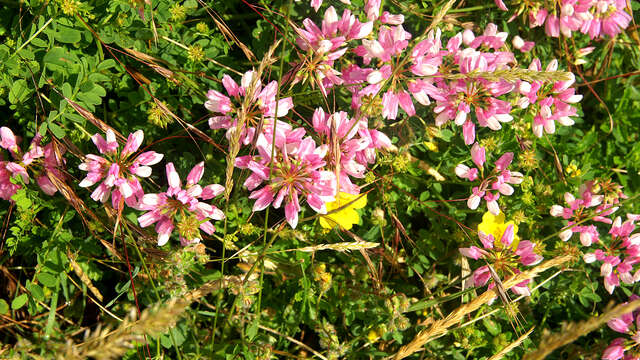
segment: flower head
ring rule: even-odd
[[[479,168],[470,168],[469,166],[462,164],[457,165],[455,169],[456,176],[472,181],[480,180],[480,184],[472,188],[472,193],[466,202],[469,208],[475,210],[479,206],[482,199],[486,201],[489,211],[496,216],[501,212],[497,201],[501,195],[509,196],[513,194],[514,190],[511,184],[520,184],[523,180],[523,175],[519,172],[507,170],[513,159],[513,153],[505,153],[496,161],[493,171],[485,173],[484,166],[486,159],[486,152],[484,147],[474,144],[471,150],[471,156],[474,163]]]
[[[152,151],[143,152],[137,156],[133,156],[139,149],[144,137],[141,129],[129,135],[125,145],[120,152],[114,131],[108,129],[105,138],[98,134],[92,135],[92,140],[102,156],[91,154],[86,155],[84,162],[80,164],[79,169],[88,172],[86,177],[80,182],[79,187],[89,187],[100,182],[90,197],[96,201],[105,202],[111,197],[113,208],[119,208],[122,198],[128,206],[136,208],[144,193],[138,178],[150,177],[152,170],[150,166],[162,161],[163,155]]]
[[[200,229],[211,236],[215,231],[215,227],[210,220],[221,220],[225,217],[223,212],[216,207],[205,202],[221,194],[224,190],[223,186],[216,184],[212,184],[202,187],[198,184],[204,174],[204,163],[202,162],[193,167],[186,179],[186,183],[183,187],[180,177],[172,163],[166,164],[166,174],[169,188],[164,192],[155,194],[144,194],[139,208],[148,211],[137,219],[142,228],[155,223],[155,229],[158,235],[158,245],[162,246],[167,243],[176,226],[182,246],[199,242],[201,238]]]
[[[459,249],[461,254],[474,260],[483,259],[490,264],[482,266],[474,271],[473,278],[475,286],[484,286],[493,276],[492,271],[501,278],[512,276],[520,272],[520,266],[532,266],[542,261],[543,257],[535,252],[535,243],[525,240],[520,240],[517,235],[518,228],[512,221],[504,222],[505,216],[501,212],[497,216],[489,212],[484,214],[482,223],[478,227],[478,236],[483,248],[474,246]],[[528,281],[524,281],[511,288],[514,293],[522,295],[529,295]],[[493,288],[496,284],[492,282],[488,287]]]
[[[326,203],[334,200],[336,192],[336,177],[334,173],[322,169],[326,164],[324,158],[327,152],[327,145],[317,147],[315,141],[309,137],[304,137],[305,133],[304,129],[300,128],[288,132],[284,135],[283,142],[271,144],[264,135],[260,134],[257,140],[256,146],[260,155],[254,156],[243,156],[236,159],[236,167],[249,169],[252,173],[243,184],[252,191],[248,198],[256,200],[253,207],[253,211],[260,211],[272,204],[274,208],[278,208],[284,203],[285,217],[293,229],[297,226],[300,207],[300,197],[304,197],[309,205],[318,213],[326,213]],[[267,183],[258,190],[254,190],[264,183]],[[272,150],[275,156],[271,158]]]
[[[339,192],[335,201],[326,203],[326,206],[328,214],[320,217],[319,220],[320,225],[324,228],[330,229],[338,225],[341,229],[348,230],[352,228],[354,224],[358,224],[360,221],[360,215],[354,210],[363,208],[366,206],[367,200],[366,194],[356,195],[343,192]]]

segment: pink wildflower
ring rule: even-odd
[[[640,342],[640,328],[637,327],[640,322],[640,311],[632,311],[610,321],[607,324],[611,329],[619,333],[626,334],[630,337],[624,338],[621,337],[614,339],[604,351],[602,359],[611,360],[625,359],[626,360],[637,360],[639,356],[631,355],[638,353]],[[630,296],[629,301],[637,300],[639,297],[635,294]],[[624,355],[629,350],[631,354]]]
[[[296,129],[287,134],[288,142],[280,144],[271,144],[265,136],[260,133],[256,145],[259,155],[255,156],[243,156],[236,159],[236,167],[251,170],[252,174],[247,179],[243,185],[253,192],[248,197],[256,200],[253,207],[253,211],[260,211],[271,205],[275,208],[279,208],[284,203],[285,216],[292,229],[297,226],[300,208],[300,198],[304,197],[309,205],[318,213],[326,213],[326,203],[334,200],[336,192],[336,175],[330,171],[321,170],[326,164],[324,158],[328,149],[326,145],[317,147],[313,139],[309,137],[301,138],[304,134],[304,130],[300,131]],[[275,156],[271,158],[272,150],[275,150]],[[254,190],[264,183],[266,184],[258,190]]]
[[[14,162],[4,161],[0,161],[0,198],[8,200],[20,189],[20,185],[11,183],[10,179],[15,176],[19,176],[25,184],[30,184],[29,170],[36,179],[37,183],[43,192],[48,195],[52,195],[58,190],[49,179],[47,174],[62,180],[64,176],[59,169],[64,163],[64,159],[58,157],[53,148],[53,143],[41,146],[42,138],[40,135],[36,135],[32,140],[28,151],[24,154],[18,145],[18,139],[8,127],[0,127],[0,147],[7,149],[15,160]]]
[[[485,149],[477,144],[474,144],[471,150],[472,160],[478,168],[471,168],[463,164],[459,164],[455,169],[456,175],[470,181],[474,181],[479,178],[480,182],[479,186],[473,187],[471,196],[467,199],[467,206],[473,210],[477,209],[482,199],[486,201],[488,210],[496,216],[501,212],[497,201],[501,194],[507,196],[513,194],[514,190],[510,184],[520,184],[523,180],[523,175],[519,172],[512,172],[507,169],[513,158],[513,153],[506,153],[499,158],[495,163],[494,170],[490,173],[485,173],[483,167],[486,160]]]
[[[230,76],[224,74],[222,81],[223,85],[231,98],[215,90],[209,90],[207,95],[208,101],[203,105],[216,115],[209,118],[209,126],[213,129],[227,129],[227,138],[231,140],[231,134],[238,129],[239,123],[242,124],[240,140],[243,144],[247,145],[251,143],[254,137],[257,127],[264,117],[264,127],[269,128],[275,118],[286,116],[288,112],[293,106],[292,98],[288,97],[276,101],[278,86],[276,81],[271,82],[263,88],[260,79],[256,79],[256,72],[248,71],[243,76],[239,86]]]
[[[516,235],[517,230],[513,223],[509,222],[499,235],[499,239],[492,234],[486,234],[481,231],[477,232],[482,245],[482,249],[475,246],[459,249],[460,253],[465,256],[475,260],[482,259],[490,264],[477,268],[473,273],[474,286],[484,286],[492,277],[491,272],[492,268],[498,276],[511,276],[520,272],[519,265],[528,266],[532,266],[542,261],[543,257],[534,251],[535,244],[529,241],[523,240],[519,240]],[[524,281],[512,287],[510,290],[519,295],[531,295],[527,285],[530,281]],[[489,289],[495,287],[495,283],[491,282]]]
[[[198,184],[204,174],[204,162],[195,165],[188,175],[186,184],[184,188],[172,162],[166,165],[166,174],[168,182],[168,188],[165,192],[154,194],[144,194],[140,206],[141,210],[149,210],[144,214],[137,218],[141,228],[156,223],[155,229],[158,235],[158,245],[162,246],[167,243],[173,231],[177,227],[180,241],[183,246],[200,242],[201,237],[200,230],[210,235],[215,232],[215,227],[210,220],[221,220],[225,217],[223,212],[213,205],[203,202],[219,195],[224,191],[224,187],[217,184],[212,184],[202,187]]]
[[[340,169],[339,177],[340,191],[353,194],[359,194],[359,187],[351,182],[350,177],[364,178],[367,164],[375,162],[375,149],[382,148],[387,148],[391,146],[391,141],[384,133],[368,128],[367,119],[349,119],[347,113],[341,111],[330,115],[326,113],[319,107],[314,113],[312,121],[314,129],[324,140],[328,147],[327,166],[335,172]]]
[[[519,92],[524,96],[519,99],[518,104],[521,108],[526,108],[530,106],[535,115],[532,125],[533,132],[537,137],[541,137],[544,132],[551,134],[555,132],[555,123],[556,121],[565,126],[570,126],[575,123],[570,117],[577,115],[577,109],[572,105],[578,102],[582,99],[582,95],[575,94],[575,89],[570,87],[575,81],[573,74],[569,72],[571,79],[564,81],[558,81],[551,84],[546,84],[541,81],[535,81],[531,83],[521,81],[518,86]],[[541,71],[541,62],[535,58],[529,67],[530,70]],[[558,67],[558,62],[554,59],[546,66],[546,71],[556,71]]]
[[[144,194],[139,179],[149,177],[152,171],[150,166],[162,161],[163,155],[152,151],[148,151],[133,157],[142,143],[144,136],[143,131],[139,130],[129,135],[126,143],[121,152],[117,150],[119,146],[113,131],[108,129],[105,138],[98,134],[92,135],[92,140],[97,147],[102,156],[91,154],[86,155],[84,162],[80,164],[79,169],[88,172],[86,177],[80,182],[79,187],[89,187],[97,183],[101,182],[91,194],[91,198],[97,201],[104,202],[111,197],[113,207],[117,209],[122,198],[129,207],[137,208],[139,202]]]

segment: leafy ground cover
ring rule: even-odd
[[[638,2],[620,0],[482,1],[278,0],[272,1],[26,0],[2,2],[0,20],[0,104],[4,116],[0,123],[0,358],[33,359],[270,359],[274,358],[419,359],[640,359],[640,242],[638,197],[640,193],[640,38],[634,16]]]

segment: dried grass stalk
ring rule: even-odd
[[[93,333],[87,335],[84,342],[80,344],[74,344],[70,339],[56,357],[60,360],[71,360],[91,358],[102,360],[118,359],[137,344],[145,343],[147,335],[155,337],[165,333],[174,326],[184,313],[191,303],[224,286],[229,279],[208,282],[199,288],[185,294],[179,298],[173,298],[166,302],[156,304],[143,311],[139,319],[135,320],[135,312],[125,319],[114,331],[100,325]]]
[[[82,282],[93,294],[99,301],[103,302],[103,297],[99,290],[95,287],[88,276],[79,265],[75,260],[75,256],[67,249],[67,254],[70,261],[70,264],[75,274],[79,277]]]
[[[504,80],[510,82],[515,82],[518,80],[522,80],[530,82],[537,81],[549,82],[562,81],[566,81],[571,79],[571,73],[562,71],[540,71],[517,68],[510,69],[499,69],[491,72],[475,71],[463,74],[449,74],[437,75],[449,79],[469,79],[482,78],[491,81],[495,81]]]
[[[297,251],[306,252],[313,252],[323,250],[333,250],[341,252],[354,250],[367,249],[379,246],[378,243],[362,241],[356,241],[354,242],[345,242],[330,244],[325,244],[317,245],[296,249]]]
[[[449,328],[458,323],[462,320],[464,316],[478,309],[483,305],[498,295],[496,288],[485,292],[467,304],[462,305],[449,314],[446,318],[434,321],[431,326],[419,332],[415,338],[408,344],[400,348],[398,352],[395,354],[394,359],[402,359],[420,350],[422,346],[438,336],[445,334]],[[508,289],[521,282],[534,277],[538,274],[548,269],[562,264],[572,259],[572,255],[563,255],[544,262],[532,269],[523,272],[503,282],[504,287]]]
[[[143,311],[139,319],[134,321],[135,313],[126,318],[119,327],[112,331],[110,329],[99,326],[92,334],[88,335],[82,344],[74,345],[71,341],[67,342],[65,349],[57,355],[59,360],[70,360],[92,358],[99,360],[107,360],[120,358],[138,343],[145,343],[145,335],[156,336],[162,334],[175,325],[190,303],[182,299],[173,299],[165,304],[158,304]]]
[[[513,342],[504,348],[499,352],[493,355],[489,360],[497,360],[501,359],[505,355],[518,346],[533,332],[534,328],[533,326],[532,328]]]
[[[452,7],[455,4],[456,0],[449,0],[440,10],[434,17],[432,22],[427,29],[427,32],[431,30],[436,28],[442,21],[447,13]]]
[[[561,330],[557,333],[551,333],[547,331],[544,333],[537,350],[524,355],[524,360],[534,360],[543,359],[556,349],[573,342],[580,337],[589,333],[597,329],[609,321],[622,315],[630,312],[640,307],[640,300],[636,300],[626,304],[621,304],[607,310],[600,316],[595,316],[581,322],[575,322],[563,325]]]
[[[238,113],[238,122],[233,132],[229,141],[229,150],[226,159],[226,173],[224,197],[226,202],[228,201],[233,188],[234,182],[232,177],[235,165],[235,160],[240,149],[241,145],[241,139],[242,131],[246,126],[252,115],[246,113],[250,108],[254,98],[254,94],[258,89],[258,84],[266,68],[274,62],[274,53],[281,41],[278,41],[270,47],[264,56],[248,87],[241,107]]]

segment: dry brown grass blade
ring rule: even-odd
[[[524,356],[523,360],[539,360],[544,358],[556,349],[573,342],[580,337],[589,333],[597,329],[609,321],[626,313],[628,313],[640,307],[640,300],[636,300],[626,304],[621,304],[611,308],[602,315],[592,317],[587,320],[580,322],[576,322],[563,325],[561,331],[557,333],[544,333],[537,350],[529,353]]]
[[[432,22],[427,29],[426,32],[436,28],[442,21],[447,13],[453,6],[455,4],[456,0],[449,0],[440,10],[434,17]]]
[[[232,42],[238,46],[245,55],[249,61],[256,61],[256,58],[252,51],[243,43],[241,42],[229,28],[222,18],[214,11],[202,0],[197,1],[203,6],[218,28],[224,37],[227,42]]]
[[[187,293],[183,297],[171,299],[165,302],[159,302],[143,311],[136,321],[134,312],[114,330],[100,326],[91,334],[87,334],[83,343],[78,344],[68,341],[59,353],[57,358],[61,360],[76,360],[90,358],[101,360],[107,360],[121,358],[125,353],[138,344],[146,342],[145,335],[156,336],[164,333],[174,326],[184,313],[191,303],[226,285],[227,280],[217,280],[205,284],[199,288]]]
[[[483,305],[498,295],[496,290],[492,289],[485,292],[467,304],[464,304],[457,308],[446,317],[442,319],[434,321],[431,326],[419,332],[413,340],[408,344],[400,348],[393,358],[397,360],[402,359],[420,350],[422,346],[438,336],[446,333],[450,327],[460,322],[465,315],[475,311]],[[533,268],[525,271],[503,282],[504,287],[508,289],[521,282],[534,277],[538,274],[548,269],[565,263],[574,258],[570,255],[563,255],[544,262]]]
[[[124,142],[126,139],[121,133],[98,118],[93,115],[93,114],[62,94],[62,93],[55,88],[51,82],[52,89],[60,96],[63,97],[72,108],[82,116],[103,132],[106,132],[109,128],[114,132],[117,138]]]
[[[276,41],[267,51],[254,74],[248,87],[242,104],[238,113],[238,124],[232,134],[229,144],[229,150],[227,154],[226,161],[227,166],[225,172],[225,189],[224,196],[225,202],[228,202],[231,193],[233,189],[234,181],[232,177],[234,171],[236,158],[240,150],[241,144],[242,129],[248,126],[247,123],[252,115],[248,113],[251,103],[258,88],[258,82],[261,81],[262,76],[266,69],[275,61],[274,57],[274,53],[281,41]],[[262,124],[262,120],[258,129],[256,129],[256,134],[261,130]],[[255,147],[255,140],[253,145]]]
[[[87,275],[78,264],[75,260],[75,256],[67,249],[67,254],[70,261],[70,264],[75,274],[79,277],[81,281],[93,294],[98,300],[103,301],[103,297],[99,290],[94,286],[90,279]]]
[[[501,359],[505,355],[518,346],[532,333],[535,327],[532,327],[532,328],[513,342],[507,346],[497,353],[492,356],[489,360],[497,360]]]

